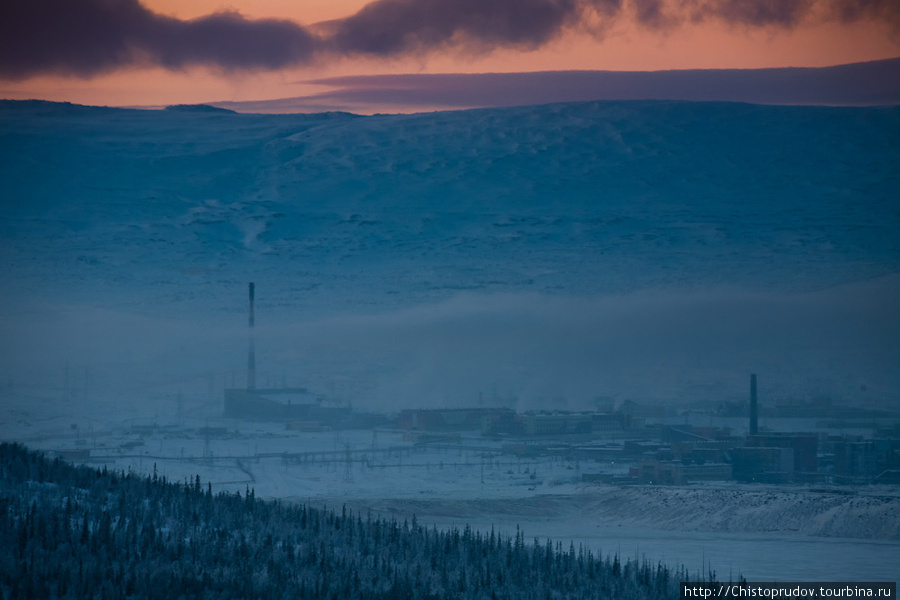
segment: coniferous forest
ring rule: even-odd
[[[678,582],[690,579],[685,571],[607,555],[548,541],[527,541],[520,530],[512,537],[465,529],[444,531],[405,522],[256,498],[253,491],[215,494],[199,480],[172,482],[155,474],[148,476],[77,466],[30,451],[19,444],[0,444],[0,599],[72,598],[77,599],[286,598],[375,599],[411,598],[456,599],[525,599],[678,598]]]

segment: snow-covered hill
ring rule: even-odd
[[[517,396],[522,407],[587,404],[595,396],[671,399],[744,397],[748,371],[759,371],[762,391],[770,396],[828,394],[855,402],[893,402],[900,393],[900,310],[900,109],[754,106],[728,103],[607,102],[391,116],[315,115],[247,115],[193,111],[137,111],[30,102],[1,102],[0,112],[0,249],[4,291],[0,300],[0,382],[62,388],[68,362],[70,382],[94,396],[115,389],[117,401],[156,387],[215,398],[217,389],[244,378],[246,282],[257,282],[257,342],[262,382],[303,384],[360,406],[466,405],[483,395]]]
[[[469,525],[486,532],[492,528],[504,534],[522,529],[528,539],[572,541],[603,553],[618,552],[625,556],[642,556],[689,565],[707,565],[721,575],[740,572],[751,581],[780,580],[894,580],[900,548],[897,543],[897,498],[893,489],[872,489],[858,495],[814,492],[807,489],[724,487],[693,486],[689,488],[588,486],[583,493],[572,495],[537,495],[527,498],[481,498],[463,501],[443,498],[352,501],[347,506],[397,518],[411,518],[414,513],[420,523],[436,523],[440,528]]]
[[[577,517],[596,527],[630,526],[667,530],[740,534],[751,533],[886,540],[900,540],[900,521],[896,517],[898,498],[893,489],[875,487],[860,494],[849,490],[815,490],[778,486],[762,489],[726,485],[721,487],[699,486],[676,488],[663,486],[631,487],[607,486],[585,486],[582,493],[570,495],[537,495],[526,498],[455,500],[440,499],[371,501],[367,504],[389,513],[400,512],[439,519],[502,518],[506,515],[532,519],[549,518],[577,521]]]
[[[767,107],[737,104],[654,102],[587,103],[396,116],[230,114],[198,110],[136,111],[29,102],[0,102],[0,436],[44,448],[124,448],[143,443],[174,482],[197,472],[223,489],[253,484],[263,496],[350,500],[362,506],[419,513],[445,525],[462,519],[482,528],[523,526],[529,535],[579,540],[604,552],[647,552],[651,559],[736,570],[758,578],[890,577],[897,553],[896,498],[815,496],[791,490],[581,488],[566,464],[542,466],[540,487],[527,474],[482,466],[477,484],[467,455],[454,476],[436,456],[404,471],[340,470],[335,465],[293,466],[249,457],[316,442],[337,453],[351,442],[375,449],[377,434],[285,434],[275,425],[218,441],[194,433],[206,425],[237,427],[221,419],[222,388],[245,384],[248,281],[256,282],[256,353],[260,386],[297,385],[356,407],[396,410],[403,407],[514,403],[517,408],[588,408],[596,397],[674,402],[746,400],[748,372],[758,373],[763,407],[782,397],[831,396],[835,401],[896,408],[900,374],[900,108]],[[138,451],[111,467],[152,470],[151,459]],[[176,423],[145,439],[131,425]],[[248,457],[214,463],[212,455]],[[566,485],[549,485],[560,471]]]

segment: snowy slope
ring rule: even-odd
[[[855,401],[893,401],[900,392],[896,363],[900,325],[895,309],[900,295],[900,108],[771,107],[721,103],[611,102],[372,117],[337,114],[276,116],[90,108],[67,105],[3,102],[0,109],[0,230],[3,273],[0,380],[62,385],[66,362],[94,395],[138,381],[161,386],[197,378],[202,394],[243,379],[246,281],[257,281],[258,343],[263,382],[305,384],[363,406],[471,404],[479,393],[517,396],[526,408],[560,398],[574,406],[597,396],[680,399],[706,389],[711,397],[744,397],[746,373],[756,368],[773,395],[828,393]]]
[[[326,78],[309,82],[323,87],[326,91],[310,96],[257,101],[215,102],[216,106],[251,113],[285,113],[342,110],[366,114],[377,112],[423,112],[435,110],[591,101],[636,100],[665,100],[747,102],[757,104],[850,106],[879,106],[900,104],[900,83],[895,76],[900,69],[900,57],[866,62],[818,68],[713,69],[643,72],[609,71],[555,71],[511,73],[363,75]]]
[[[290,434],[221,420],[222,388],[245,384],[247,281],[256,281],[259,385],[303,385],[338,402],[392,411],[408,406],[470,406],[481,399],[520,407],[589,408],[596,396],[673,402],[746,399],[747,373],[757,371],[762,402],[823,394],[837,401],[894,408],[900,394],[900,108],[764,107],[738,104],[607,102],[365,118],[346,114],[276,116],[94,108],[0,101],[0,439],[18,439],[41,449],[94,447],[94,459],[147,473],[155,462],[176,481],[200,471],[218,490],[253,485],[263,495],[316,499],[348,498],[362,506],[426,513],[442,524],[463,520],[485,528],[523,523],[528,535],[577,538],[604,551],[647,552],[651,559],[707,564],[713,551],[720,573],[733,565],[751,576],[813,578],[862,572],[874,579],[890,578],[896,563],[896,498],[812,501],[804,494],[757,492],[741,495],[747,510],[730,511],[733,491],[582,489],[570,464],[540,464],[540,481],[519,465],[488,465],[474,454],[388,456],[397,467],[290,464],[256,455],[318,444],[338,453],[349,443],[375,448],[375,434]],[[204,440],[195,428],[211,424],[243,432],[222,440]],[[179,423],[145,439],[131,425]],[[798,551],[810,557],[789,573],[783,565]],[[133,455],[96,457],[140,441]],[[889,542],[874,531],[886,521]]]

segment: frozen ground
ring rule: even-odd
[[[665,102],[610,102],[363,118],[345,114],[273,116],[137,111],[1,102],[0,115],[0,436],[44,449],[93,447],[109,465],[149,472],[154,463],[175,479],[197,474],[223,488],[251,485],[264,496],[334,502],[339,498],[402,515],[413,510],[442,523],[523,524],[528,535],[576,538],[613,552],[612,544],[659,558],[782,578],[815,578],[868,563],[873,579],[897,577],[896,517],[874,493],[845,497],[715,489],[668,490],[583,488],[575,482],[584,464],[504,464],[491,445],[422,453],[390,434],[289,436],[282,430],[221,421],[222,389],[246,383],[246,282],[257,282],[257,357],[260,385],[303,385],[331,400],[373,410],[502,402],[521,408],[592,408],[595,397],[665,403],[746,399],[747,372],[758,372],[762,402],[825,395],[841,403],[896,409],[900,388],[900,111],[896,108],[813,108]],[[195,430],[206,425],[240,430],[237,437],[207,439]],[[142,440],[131,426],[155,422],[167,427]],[[296,462],[266,453],[310,452]],[[734,493],[746,509],[731,510]],[[708,520],[693,509],[711,506]]]
[[[601,394],[619,399],[744,398],[746,372],[760,372],[761,391],[771,397],[829,395],[851,401],[895,406],[900,390],[900,317],[899,172],[898,108],[777,107],[719,103],[611,102],[373,117],[342,114],[276,116],[137,111],[9,102],[0,105],[0,245],[4,290],[0,303],[0,383],[74,389],[95,397],[115,389],[118,402],[159,391],[220,397],[222,387],[244,380],[246,283],[257,282],[257,342],[261,384],[305,385],[358,406],[469,405],[480,395],[516,396],[524,409],[560,399],[577,409]]]
[[[586,486],[574,494],[540,495],[522,499],[473,499],[461,501],[427,500],[401,500],[349,501],[351,507],[400,518],[410,518],[413,513],[420,522],[446,527],[469,525],[484,530],[494,529],[509,534],[521,527],[528,539],[537,538],[584,545],[605,554],[615,553],[688,566],[693,572],[714,569],[721,577],[741,573],[751,581],[793,580],[830,581],[897,580],[900,545],[896,538],[859,538],[853,524],[863,521],[877,527],[888,522],[896,533],[899,500],[894,489],[875,491],[881,498],[850,502],[794,489],[787,492],[783,489],[729,491],[730,498],[725,503],[720,495],[702,487],[687,488]],[[785,526],[777,511],[783,508],[797,516],[796,502],[802,502],[814,514],[831,504],[830,518],[839,523],[852,537],[809,536]],[[732,519],[733,501],[753,500],[754,495],[765,495],[771,505],[751,516],[748,509],[736,509],[749,519]],[[682,504],[688,514],[682,522],[666,504]],[[881,514],[876,516],[863,505],[872,501],[880,507]],[[801,513],[798,520],[807,523],[818,519]],[[729,530],[715,530],[725,521]],[[658,516],[644,509],[663,510]]]
[[[259,496],[352,510],[447,527],[494,528],[509,535],[521,526],[527,537],[582,544],[600,552],[639,555],[700,571],[705,564],[722,575],[742,573],[752,580],[896,580],[900,549],[900,494],[894,487],[872,486],[864,488],[742,485],[721,483],[678,487],[593,485],[580,483],[581,473],[620,472],[628,467],[547,457],[522,459],[500,452],[500,444],[469,435],[450,445],[423,448],[403,441],[401,432],[388,430],[305,433],[290,432],[277,425],[251,425],[229,420],[181,420],[161,423],[151,434],[135,428],[153,423],[141,420],[76,431],[47,423],[31,425],[33,436],[25,441],[33,447],[51,450],[91,447],[90,465],[148,473],[154,470],[173,481],[188,481],[198,474],[216,490],[242,493],[251,486]],[[227,429],[208,436],[196,428],[210,426]]]

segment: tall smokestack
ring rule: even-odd
[[[254,327],[255,327],[254,305],[255,293],[255,286],[253,282],[249,282],[249,320],[250,336],[248,356],[248,364],[247,389],[255,389],[256,377]]]
[[[757,378],[756,374],[751,374],[750,379],[750,422],[749,431],[750,435],[758,435],[758,415],[757,392]]]

